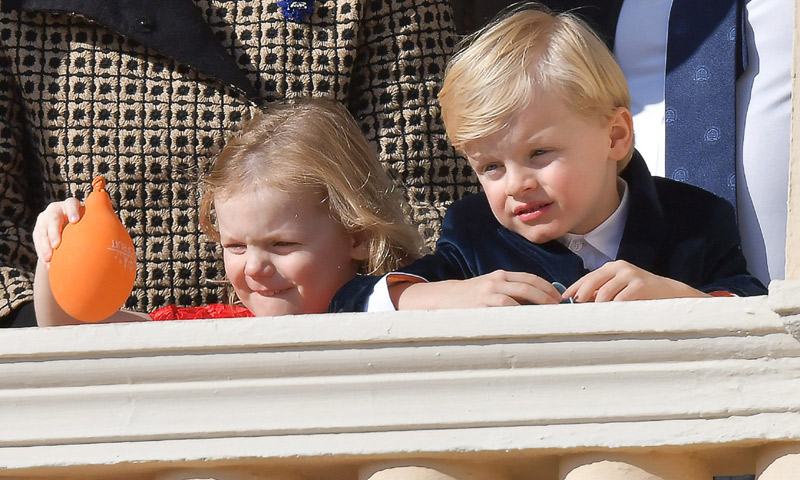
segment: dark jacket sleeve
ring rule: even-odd
[[[662,248],[658,265],[652,272],[675,279],[707,293],[718,291],[728,291],[740,296],[762,295],[768,293],[763,284],[747,271],[747,264],[741,246],[740,236],[733,207],[723,199],[696,187],[662,178],[656,178],[656,183],[663,214],[664,236],[655,241],[661,242]]]
[[[374,287],[382,277],[369,275],[359,275],[348,282],[339,289],[334,296],[329,304],[328,313],[349,312],[362,312],[366,310],[368,300],[373,291]]]
[[[463,236],[468,235],[471,229],[465,227],[458,218],[469,212],[469,204],[473,199],[453,203],[448,210],[442,223],[442,235],[437,243],[435,252],[418,259],[398,271],[408,273],[421,277],[430,282],[454,279],[463,279],[472,277],[468,263],[465,259],[465,250]],[[359,275],[340,288],[334,296],[329,305],[329,312],[354,312],[366,310],[368,300],[381,276]]]
[[[697,187],[665,178],[651,176],[642,158],[637,154],[621,175],[628,183],[631,199],[628,218],[617,258],[628,261],[652,273],[680,281],[703,292],[728,291],[740,296],[761,295],[766,293],[766,288],[748,272],[733,208],[726,200]]]
[[[702,291],[708,293],[715,291],[728,291],[740,296],[766,295],[767,291],[766,287],[755,277],[749,273],[741,245],[740,236],[733,209],[726,201],[715,198],[715,204],[714,213],[706,218],[707,222],[706,227],[708,234],[705,249],[703,271],[703,285],[698,288]]]

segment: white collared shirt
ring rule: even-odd
[[[622,196],[619,206],[604,222],[588,233],[583,235],[568,233],[556,239],[574,253],[581,257],[585,268],[590,271],[594,271],[607,262],[616,259],[627,219],[629,207],[629,196],[627,183],[618,177],[618,189],[622,191]]]

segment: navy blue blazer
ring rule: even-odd
[[[704,292],[725,290],[743,296],[767,294],[766,287],[748,273],[732,206],[724,200],[697,187],[667,179],[651,176],[644,161],[637,152],[621,176],[627,181],[629,192],[629,209],[617,257],[655,274],[678,280]],[[581,258],[557,241],[535,244],[500,225],[492,213],[484,193],[469,196],[450,205],[443,222],[442,233],[435,252],[415,261],[400,271],[418,275],[430,281],[471,278],[500,269],[533,273],[551,282],[556,281],[569,286],[587,273]],[[374,286],[381,277],[359,276],[342,287],[330,303],[330,311],[363,311]]]

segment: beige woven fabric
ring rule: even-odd
[[[258,92],[256,98],[248,99],[240,90],[125,35],[78,12],[7,11],[0,15],[0,317],[31,298],[35,256],[30,237],[36,216],[49,202],[73,195],[83,198],[94,175],[104,174],[116,210],[133,237],[139,261],[136,285],[126,307],[146,312],[167,304],[196,305],[223,301],[219,281],[224,280],[220,250],[198,231],[196,183],[198,173],[208,168],[228,132],[262,102],[302,95],[330,96],[344,102],[355,115],[389,171],[408,194],[414,217],[430,245],[438,235],[439,221],[447,204],[478,187],[467,165],[447,145],[435,97],[454,38],[448,5],[438,0],[364,0],[316,1],[313,17],[299,24],[285,20],[276,2],[264,0],[192,0],[220,42]],[[117,19],[121,22],[143,22],[138,19]]]

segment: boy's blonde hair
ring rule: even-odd
[[[219,233],[215,222],[214,199],[253,190],[263,186],[275,187],[294,195],[319,195],[327,205],[331,218],[342,224],[346,232],[366,235],[369,246],[369,257],[360,267],[359,272],[381,274],[391,271],[420,256],[421,239],[417,230],[405,221],[404,202],[378,161],[377,155],[346,108],[338,102],[316,98],[303,98],[269,105],[244,124],[237,135],[229,139],[217,158],[210,172],[201,179],[200,227],[212,239],[219,242]]]
[[[569,13],[554,14],[542,5],[528,3],[513,8],[460,42],[458,51],[448,64],[439,98],[442,114],[448,137],[455,148],[462,153],[467,142],[488,136],[504,128],[514,114],[525,108],[538,95],[559,94],[572,110],[588,119],[608,120],[619,106],[630,109],[630,96],[625,77],[605,44],[584,21]],[[619,166],[624,167],[633,151]]]

